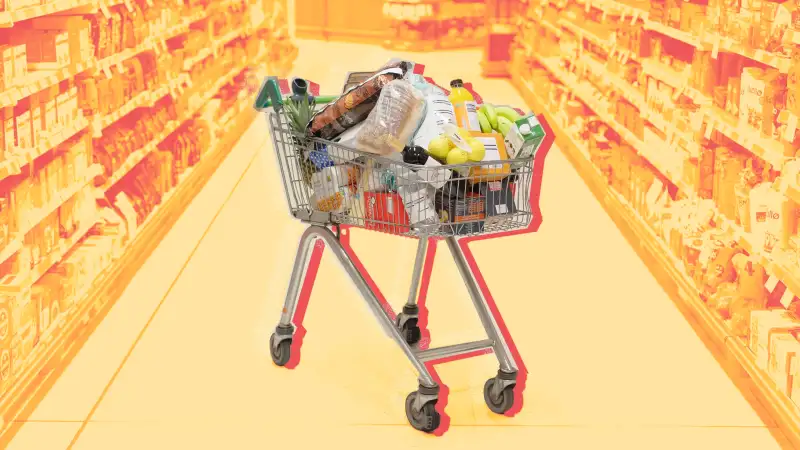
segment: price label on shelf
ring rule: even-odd
[[[591,0],[586,0],[585,7],[585,12],[588,13],[591,11],[592,3],[591,5]]]
[[[709,116],[709,119],[706,125],[705,131],[704,133],[704,137],[706,140],[710,140],[713,132],[716,126],[715,121],[715,119],[711,116]]]
[[[115,64],[115,66],[118,72],[122,74],[125,73],[125,69],[123,64],[119,61],[118,60]]]
[[[717,59],[720,48],[720,39],[719,35],[715,34],[712,35],[712,47],[711,56],[713,59]]]
[[[798,118],[795,114],[789,114],[789,119],[788,119],[784,134],[784,140],[788,142],[794,142],[797,130],[797,126]]]
[[[103,15],[106,19],[110,19],[111,17],[111,13],[108,7],[104,1],[99,2],[99,7]]]
[[[795,298],[795,294],[788,289],[786,289],[781,297],[780,302],[783,307],[787,309],[788,309],[791,304]]]
[[[102,66],[102,70],[105,76],[110,79],[111,77],[112,79],[112,74],[110,68],[107,64],[103,64]]]
[[[697,132],[701,131],[703,123],[704,112],[698,111],[690,114],[690,125],[693,131]]]
[[[635,10],[632,16],[630,24],[633,26],[635,24],[639,17],[639,12]]]

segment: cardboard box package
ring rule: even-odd
[[[775,384],[780,392],[790,397],[797,403],[800,398],[800,344],[794,332],[787,332],[783,333],[776,333],[771,336],[770,346],[769,351],[771,356],[769,362],[767,370],[768,374]]]
[[[750,323],[751,332],[748,346],[755,355],[757,365],[763,369],[767,369],[770,355],[769,348],[770,340],[773,334],[780,333],[786,333],[800,330],[800,321],[786,310],[762,310],[751,312]]]

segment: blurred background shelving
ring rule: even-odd
[[[6,436],[74,354],[155,247],[223,159],[241,133],[254,119],[249,99],[267,71],[281,75],[290,68],[297,52],[288,34],[287,2],[279,0],[226,0],[221,2],[144,0],[104,1],[95,0],[19,1],[0,2],[0,412],[0,435]]]
[[[694,320],[697,329],[711,340],[722,363],[750,380],[758,397],[796,445],[800,439],[800,388],[796,358],[800,355],[798,311],[800,307],[800,237],[798,233],[800,170],[800,135],[797,131],[800,55],[797,39],[800,23],[800,10],[795,2],[645,1],[581,0],[544,1],[519,1],[507,66],[512,81],[534,110],[544,112],[557,133],[557,143],[612,218],[668,292]]]

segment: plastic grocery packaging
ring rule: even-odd
[[[348,129],[365,120],[376,105],[380,96],[382,89],[392,81],[402,78],[404,72],[399,68],[390,68],[378,73],[364,82],[353,88],[333,102],[327,105],[313,117],[308,126],[310,134],[315,137],[330,140],[338,136]]]
[[[404,80],[396,80],[387,84],[382,90],[377,103],[365,121],[357,140],[359,149],[373,153],[384,155],[401,152],[409,141],[418,127],[424,111],[424,98],[410,83]]]

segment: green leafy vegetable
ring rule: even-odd
[[[284,106],[287,116],[289,120],[289,124],[299,137],[305,137],[307,126],[316,112],[316,101],[312,99],[306,94],[299,101],[290,97],[285,103]]]

